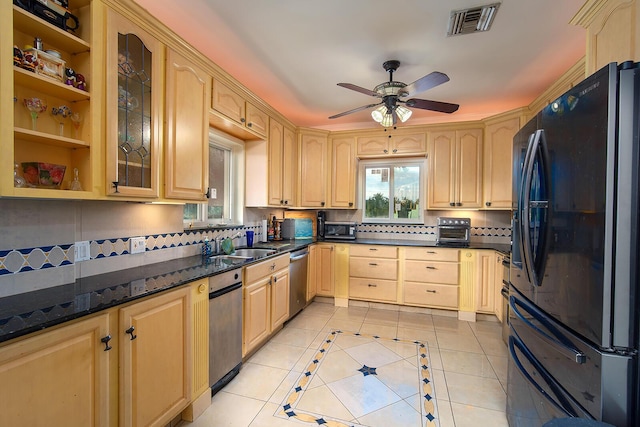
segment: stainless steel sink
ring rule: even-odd
[[[264,257],[275,254],[277,251],[273,249],[255,248],[241,248],[236,250],[229,256],[246,257],[255,259]]]
[[[252,257],[245,256],[223,255],[217,255],[209,258],[211,262],[215,265],[223,266],[228,265],[239,265],[244,263],[253,259]]]

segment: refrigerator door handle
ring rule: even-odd
[[[529,282],[531,283],[532,279],[530,269],[529,259],[527,259],[527,250],[524,237],[527,231],[528,224],[525,228],[524,214],[523,209],[525,198],[525,193],[524,189],[527,176],[527,171],[529,168],[529,164],[532,160],[532,148],[534,144],[534,140],[536,133],[533,133],[529,135],[526,153],[522,166],[522,172],[520,176],[520,186],[519,184],[520,191],[518,195],[517,210],[517,215],[519,218],[520,236],[519,240],[520,252],[523,254],[522,259],[522,268],[526,274]]]
[[[545,183],[549,181],[548,160],[544,131],[539,129],[533,134],[529,149],[528,161],[523,172],[523,184],[521,188],[522,196],[522,212],[521,223],[522,231],[521,233],[524,244],[524,248],[523,252],[526,265],[529,273],[530,281],[534,286],[541,286],[541,281],[545,264],[544,259],[547,254],[541,254],[540,267],[540,272],[536,267],[532,252],[533,248],[530,232],[530,208],[536,208],[549,209],[549,204],[548,200],[530,200],[530,194],[533,183],[533,170],[538,151],[539,151],[542,170],[543,170]],[[540,237],[540,244],[546,251],[547,241],[547,234],[545,231]],[[546,222],[551,221],[548,217]],[[547,217],[550,215],[547,210]],[[545,226],[545,230],[549,227]]]
[[[558,410],[565,414],[568,417],[576,417],[577,413],[570,412],[560,403],[549,394],[543,387],[539,385],[527,371],[518,357],[514,348],[517,347],[532,365],[537,368],[540,375],[552,389],[556,388],[551,381],[546,378],[544,372],[543,373],[537,365],[538,365],[528,353],[528,352],[519,341],[513,335],[509,337],[508,347],[510,355],[516,367],[531,385]]]
[[[587,360],[585,353],[581,351],[569,340],[561,336],[559,332],[553,332],[555,328],[542,318],[519,302],[514,296],[510,296],[509,301],[510,311],[516,315],[519,319],[523,321],[525,325],[532,329],[555,349],[569,359],[574,361],[578,364],[585,364]],[[518,306],[522,307],[531,317],[533,317],[545,326],[549,333],[543,330],[533,323],[519,310]]]

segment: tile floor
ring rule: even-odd
[[[182,422],[181,427],[288,427],[307,425],[387,427],[466,427],[477,426],[508,427],[505,416],[507,357],[507,350],[501,339],[501,325],[495,321],[464,322],[445,315],[397,311],[399,307],[372,308],[359,306],[340,308],[324,302],[314,302],[285,325],[283,329],[243,364],[240,374],[212,398],[212,405],[193,423]]]

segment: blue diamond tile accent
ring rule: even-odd
[[[363,367],[357,370],[360,371],[364,376],[373,375],[377,375],[376,370],[376,368],[369,367],[365,365],[363,365]]]

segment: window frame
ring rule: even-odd
[[[197,210],[196,219],[183,219],[185,228],[202,227],[221,225],[225,223],[230,218],[233,225],[243,224],[244,204],[244,142],[216,129],[210,127],[208,142],[209,148],[214,147],[228,151],[229,155],[229,161],[225,163],[225,175],[227,179],[225,195],[230,200],[225,203],[223,218],[219,219],[208,219],[208,202],[189,204],[187,205],[197,205]]]
[[[399,159],[363,159],[359,161],[358,172],[359,201],[361,208],[361,222],[365,224],[424,224],[424,212],[426,208],[426,181],[427,163],[426,158],[403,158]],[[390,207],[390,214],[395,195],[393,186],[394,180],[393,168],[403,166],[415,166],[419,167],[419,201],[422,200],[422,204],[418,212],[419,214],[417,218],[394,218],[392,214],[387,218],[366,218],[366,168],[370,169],[378,167],[390,169],[389,185]]]

